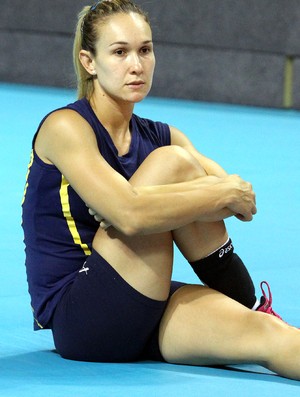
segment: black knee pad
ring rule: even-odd
[[[249,308],[254,306],[256,301],[255,290],[252,280],[247,269],[239,256],[234,253],[234,248],[230,239],[225,245],[207,257],[194,262],[190,262],[193,269],[201,281],[206,285],[228,296]]]

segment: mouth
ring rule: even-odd
[[[144,84],[145,86],[145,82],[141,80],[137,81],[133,81],[127,84],[126,85],[133,88],[139,88],[143,86]]]

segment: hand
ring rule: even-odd
[[[244,221],[252,221],[253,217],[257,212],[256,203],[256,197],[251,184],[247,182],[242,179],[237,175],[229,175],[228,177],[224,178],[225,182],[230,183],[233,195],[232,202],[227,206],[235,215],[239,220]]]
[[[100,227],[104,230],[107,230],[111,225],[112,224],[108,222],[99,214],[97,214],[97,212],[90,208],[88,208],[88,210],[89,214],[93,216],[96,221],[100,223]]]

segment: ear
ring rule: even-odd
[[[94,75],[96,74],[94,60],[93,61],[93,57],[90,52],[91,51],[81,50],[79,53],[79,59],[82,65],[89,74]]]

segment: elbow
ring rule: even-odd
[[[139,235],[142,234],[140,230],[137,228],[133,227],[130,225],[126,227],[125,227],[121,230],[120,230],[125,236],[130,237],[134,237]]]
[[[131,207],[125,211],[123,208],[121,216],[117,219],[119,220],[114,225],[114,227],[127,237],[133,237],[147,233],[147,223],[144,215],[145,211],[140,211],[136,208]]]
[[[153,232],[153,228],[155,229],[155,217],[151,208],[153,208],[149,204],[148,200],[145,200],[144,195],[138,193],[134,190],[134,194],[129,197],[128,200],[124,200],[124,196],[123,198],[122,205],[120,205],[117,212],[115,212],[111,224],[120,232],[126,236],[131,237],[148,234]]]
[[[142,227],[142,222],[138,222],[137,218],[135,215],[131,214],[132,215],[125,216],[122,220],[116,227],[121,233],[128,237],[134,237],[139,235],[144,234],[144,227]]]

